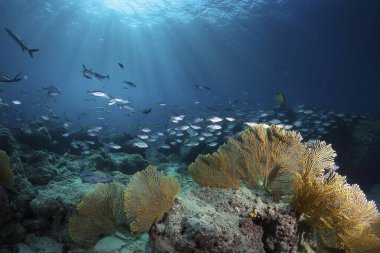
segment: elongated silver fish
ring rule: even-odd
[[[112,98],[111,97],[110,95],[104,92],[100,91],[87,91],[87,94],[98,97],[102,97],[108,99]]]

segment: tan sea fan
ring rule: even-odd
[[[110,184],[97,184],[97,185],[93,192],[85,196],[77,206],[76,211],[69,220],[69,225],[68,229],[70,237],[75,241],[80,241],[89,237],[104,234],[113,234],[121,224],[126,221],[123,208],[123,195],[125,188],[124,184],[116,183],[112,183]]]
[[[367,201],[365,194],[361,191],[358,185],[349,185],[345,178],[335,172],[333,160],[335,153],[330,146],[325,143],[316,141],[309,150],[304,161],[304,170],[299,171],[294,178],[294,194],[291,201],[291,205],[296,211],[304,216],[306,220],[315,230],[321,247],[343,249],[347,252],[376,252],[380,246],[380,239],[379,234],[374,227],[380,222],[380,216],[375,204],[373,201]]]
[[[130,226],[131,232],[145,232],[149,230],[153,223],[161,219],[165,212],[169,211],[173,206],[175,197],[180,188],[178,180],[174,177],[166,176],[161,172],[157,171],[155,166],[149,166],[142,171],[135,173],[132,177],[124,193],[125,200],[124,205],[125,213],[128,218],[133,220]]]
[[[14,176],[10,167],[9,157],[8,156],[5,151],[1,150],[0,151],[0,185],[6,188],[15,192],[17,191],[15,187],[15,181]]]
[[[306,151],[306,147],[302,142],[302,136],[293,131],[287,131],[277,126],[256,125],[248,128],[235,137],[229,139],[227,143],[219,148],[216,152],[211,155],[200,155],[189,167],[189,173],[197,183],[205,186],[238,188],[240,180],[252,188],[262,188],[266,190],[280,194],[290,194],[292,189],[292,182],[294,173],[301,169],[299,160]]]

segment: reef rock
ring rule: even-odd
[[[4,128],[0,126],[0,150],[2,150],[6,152],[9,157],[12,170],[15,175],[22,175],[24,172],[22,164],[20,158],[20,153],[19,146],[16,140],[13,136],[11,132],[8,128]]]
[[[78,204],[83,196],[84,195],[94,189],[94,185],[90,184],[83,184],[79,178],[74,178],[58,182],[53,181],[39,189],[35,198],[31,201],[30,206],[31,212],[30,219],[24,220],[24,226],[31,232],[37,232],[42,233],[45,231],[51,231],[50,234],[61,241],[63,235],[64,237],[68,218],[75,209],[76,204]]]
[[[118,164],[118,170],[126,174],[130,175],[142,170],[148,166],[148,164],[147,162],[141,155],[137,154],[130,154],[128,155],[124,155],[120,162]]]
[[[35,151],[28,155],[24,158],[26,161],[24,168],[28,179],[33,185],[46,185],[51,180],[57,176],[56,167],[52,164],[48,158],[49,154],[43,151]]]
[[[29,146],[32,150],[47,149],[51,149],[54,147],[53,140],[47,128],[43,122],[38,121],[34,121],[27,125],[22,126],[13,130],[12,131],[15,137],[19,143]]]
[[[4,150],[8,155],[11,155],[13,152],[18,150],[18,145],[16,140],[12,135],[9,129],[5,128],[4,128],[0,126],[0,150]]]
[[[260,224],[264,230],[264,235],[263,239],[265,246],[266,252],[296,252],[298,245],[299,241],[298,230],[298,221],[294,212],[278,206],[268,206],[268,207],[261,212],[262,213],[256,215],[255,222],[256,224]]]
[[[279,204],[267,204],[263,202],[264,196],[260,196],[249,189],[243,188],[239,190],[200,187],[184,193],[180,196],[172,210],[160,221],[153,226],[150,231],[149,246],[150,252],[252,252],[293,252],[293,244],[298,245],[296,230],[298,224],[295,215]]]
[[[0,186],[0,218],[1,216],[0,223],[0,227],[3,227],[5,222],[7,222],[10,218],[12,213],[12,209],[10,207],[10,202],[9,197],[7,191],[4,187]]]
[[[0,186],[0,218],[1,216],[0,223],[0,245],[16,243],[23,240],[26,236],[26,232],[24,228],[20,225],[19,220],[19,214],[16,212],[13,198],[9,195],[7,190]]]
[[[19,222],[20,218],[20,214],[17,212],[16,207],[13,196],[9,195],[7,190],[0,186],[0,218],[1,216],[0,223],[0,250],[2,245],[17,243],[25,239],[26,234],[25,230]]]
[[[142,170],[148,166],[148,161],[138,154],[110,153],[101,152],[95,155],[90,158],[90,162],[88,168],[90,170],[94,170],[94,169],[102,171],[119,171],[126,174],[130,175],[135,173],[138,171]]]

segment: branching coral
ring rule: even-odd
[[[253,127],[248,128],[240,134],[234,138],[229,139],[227,143],[219,148],[218,151],[211,155],[200,155],[189,167],[189,172],[197,183],[207,186],[218,187],[227,187],[238,188],[240,179],[249,186],[256,188],[262,187],[267,190],[281,194],[287,194],[291,192],[292,186],[293,174],[300,169],[299,164],[300,154],[305,153],[306,147],[302,142],[302,138],[298,133],[291,131],[286,131],[277,126],[271,126],[267,128],[263,125],[258,125]]]
[[[10,165],[9,158],[5,152],[1,150],[0,151],[0,185],[8,189],[13,191],[17,191],[15,187],[15,181],[14,176],[10,168]]]
[[[334,161],[335,153],[330,146],[322,142],[316,141],[308,150],[303,161],[304,169],[296,173],[294,180],[294,194],[291,203],[294,209],[298,212],[304,215],[306,219],[315,229],[321,245],[325,247],[343,249],[347,252],[371,252],[380,247],[380,238],[374,228],[380,221],[380,215],[373,201],[367,201],[365,195],[360,189],[358,185],[349,185],[346,181],[345,177],[341,176],[334,171]]]
[[[125,188],[125,186],[119,183],[113,183],[111,184],[98,184],[93,192],[83,198],[83,200],[76,206],[76,211],[70,219],[68,228],[70,237],[75,241],[79,241],[89,237],[104,234],[113,234],[116,230],[126,219],[123,208],[123,195]]]
[[[126,216],[133,220],[130,226],[131,232],[143,232],[148,231],[155,221],[160,220],[165,212],[169,210],[174,205],[174,199],[180,188],[178,180],[174,177],[166,176],[161,172],[157,171],[154,166],[148,166],[146,169],[133,175],[124,194],[125,199],[124,206]]]

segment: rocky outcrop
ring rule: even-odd
[[[298,227],[298,220],[295,213],[285,208],[277,206],[269,206],[258,214],[254,220],[255,224],[261,225],[264,231],[264,235],[263,240],[265,247],[266,252],[271,252],[275,253],[280,252],[296,252],[298,247],[299,242]]]
[[[148,166],[148,162],[141,155],[137,154],[113,153],[106,153],[102,151],[92,156],[88,165],[88,167],[90,170],[94,169],[102,171],[119,171],[125,174],[132,175],[138,171],[142,170]]]
[[[150,252],[265,252],[274,249],[268,252],[294,252],[294,244],[298,246],[297,221],[295,215],[279,204],[267,204],[262,201],[266,199],[245,188],[238,190],[201,187],[185,193],[178,199],[173,209],[160,221],[153,226],[150,232],[149,248]]]

